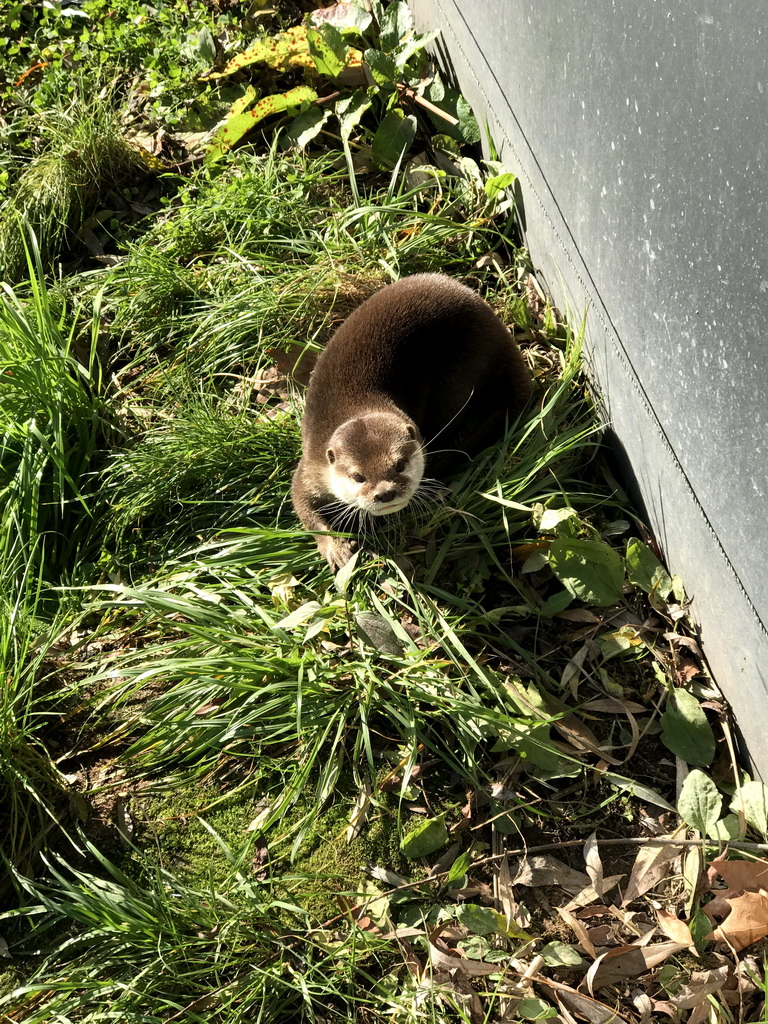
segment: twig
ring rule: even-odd
[[[396,85],[401,94],[424,108],[437,117],[445,121],[454,126],[458,125],[460,121],[441,109],[415,92],[411,87],[404,83],[398,82]]]

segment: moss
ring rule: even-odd
[[[190,883],[211,879],[215,883],[223,883],[232,876],[231,863],[225,851],[236,860],[253,838],[246,828],[258,813],[257,804],[258,797],[253,787],[240,788],[222,799],[218,789],[205,785],[188,787],[180,792],[169,791],[141,797],[131,809],[137,829],[137,841],[145,850],[155,846],[155,855],[160,865]]]

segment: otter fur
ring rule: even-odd
[[[406,277],[374,293],[342,323],[320,356],[310,379],[302,425],[302,456],[293,478],[292,501],[303,526],[312,532],[347,531],[359,517],[388,515],[404,508],[415,494],[426,472],[439,476],[494,442],[525,407],[531,391],[530,377],[515,342],[501,320],[477,293],[446,275],[430,273]],[[318,535],[317,546],[334,572],[347,562],[358,544],[354,539]],[[432,444],[444,454],[429,455]]]

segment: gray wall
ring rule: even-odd
[[[461,89],[488,125],[505,164],[519,175],[528,247],[555,300],[578,318],[588,306],[588,355],[619,445],[625,450],[649,520],[671,568],[685,580],[712,672],[732,705],[752,758],[768,776],[768,534],[765,509],[768,402],[766,323],[768,316],[768,152],[768,8],[763,4],[720,0],[410,0],[419,28],[437,27]]]

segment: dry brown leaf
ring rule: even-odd
[[[430,940],[429,951],[432,964],[451,973],[457,972],[468,977],[477,977],[499,972],[503,968],[498,964],[493,964],[483,961],[473,960],[463,957],[457,952],[447,952],[440,949]]]
[[[586,928],[582,922],[567,910],[563,908],[556,908],[559,914],[568,925],[577,937],[583,949],[593,958],[597,957],[597,953]]]
[[[589,878],[586,874],[571,868],[565,863],[550,855],[530,855],[519,860],[516,874],[512,881],[512,885],[522,885],[530,887],[537,887],[549,885],[556,885],[571,893],[581,892],[585,887],[591,885]]]
[[[561,612],[557,613],[556,618],[585,623],[598,624],[602,622],[602,618],[586,608],[578,608],[574,609],[567,609]],[[572,661],[573,663],[581,652],[580,650]],[[585,645],[582,649],[586,655],[587,646]],[[581,662],[585,659],[582,657]],[[568,665],[565,671],[567,671]]]
[[[746,892],[742,895],[729,898],[725,901],[730,905],[730,912],[718,926],[704,938],[724,941],[737,952],[768,935],[768,892],[761,890],[757,892]],[[707,904],[703,909],[711,917],[709,910],[712,904]]]
[[[574,715],[567,715],[562,718],[553,721],[552,724],[556,730],[578,753],[590,752],[602,758],[609,763],[616,766],[621,764],[624,760],[616,758],[607,752],[605,747],[601,746],[595,735],[589,727]]]
[[[635,702],[616,698],[598,698],[587,702],[581,706],[581,710],[610,714],[630,712],[635,713],[642,713],[648,710],[641,704]]]
[[[562,672],[560,684],[563,690],[568,685],[574,698],[577,696],[578,684],[585,659],[589,649],[588,645],[584,644],[568,662]],[[588,613],[591,617],[588,621],[598,622],[599,620],[590,613]]]
[[[594,831],[588,838],[585,843],[584,850],[584,856],[587,872],[590,878],[593,887],[598,897],[602,898],[604,892],[603,885],[604,887],[603,867],[599,852],[597,841],[597,835]]]
[[[578,893],[566,904],[565,909],[570,911],[579,908],[591,905],[600,898],[591,883]],[[604,877],[602,886],[603,894],[610,892],[625,876],[621,874]]]
[[[673,835],[659,837],[670,839],[669,845],[662,846],[644,847],[639,850],[624,895],[622,905],[625,906],[654,887],[659,881],[670,873],[670,866],[683,850],[682,846],[673,844]]]
[[[673,941],[678,942],[691,947],[695,947],[695,941],[692,936],[688,925],[671,913],[663,909],[659,909],[657,912],[659,926],[666,936]]]
[[[372,791],[370,781],[365,778],[362,789],[359,792],[351,811],[349,824],[346,831],[346,842],[349,844],[358,836],[366,820],[371,803]]]
[[[587,985],[591,994],[604,987],[616,984],[627,978],[640,975],[664,962],[669,956],[685,948],[684,943],[668,942],[648,946],[630,945],[610,950],[599,957],[590,967],[586,976]]]
[[[627,1019],[616,1012],[617,1009],[574,990],[563,986],[558,986],[555,992],[555,996],[561,1006],[571,1011],[592,1024],[627,1024]]]
[[[675,995],[670,997],[670,1002],[681,1009],[692,1009],[706,1002],[706,997],[710,994],[720,991],[732,975],[732,967],[727,963],[715,969],[692,973],[688,983],[681,988]]]
[[[639,940],[638,944],[645,945],[656,930],[656,925],[646,921],[634,919],[640,917],[639,913],[626,911],[622,908],[610,905],[607,909],[609,913],[622,923],[623,927],[636,936]]]
[[[761,889],[768,889],[768,860],[747,861],[743,860],[729,860],[723,854],[710,861],[710,879],[713,879],[713,872],[719,874],[726,882],[730,890],[735,893],[744,890],[755,892]]]

